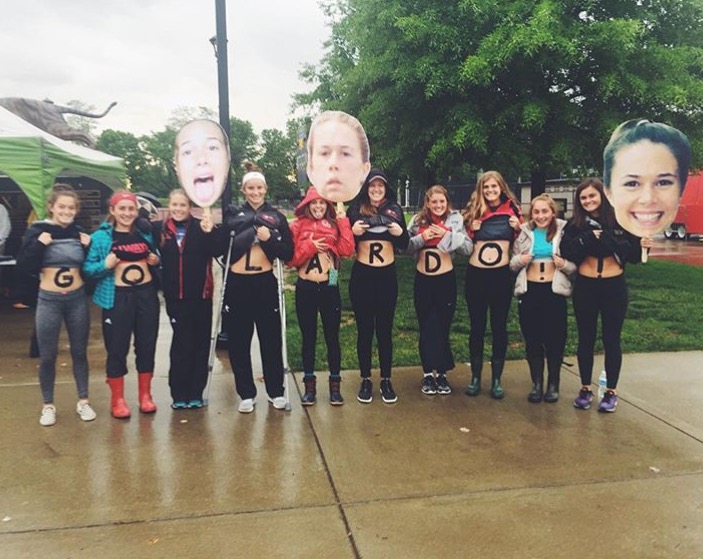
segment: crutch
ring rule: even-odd
[[[210,344],[208,362],[208,377],[205,389],[204,405],[208,405],[209,401],[209,394],[211,383],[217,339],[220,329],[222,318],[222,307],[223,307],[231,256],[233,241],[236,233],[233,229],[230,233],[230,239],[226,257],[226,261],[223,278],[221,286],[219,303],[214,326],[212,330]]]
[[[284,288],[283,265],[281,259],[276,259],[278,290],[279,306],[279,311],[281,323],[282,341],[282,358],[284,370],[284,384],[285,410],[291,411],[290,395],[289,390],[289,369],[287,349],[287,335],[286,314]]]

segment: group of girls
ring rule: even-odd
[[[48,201],[48,219],[34,224],[26,233],[18,265],[40,278],[36,325],[41,361],[39,374],[44,404],[39,423],[49,426],[56,422],[53,388],[60,324],[66,321],[78,394],[77,412],[84,422],[96,418],[88,400],[88,364],[85,356],[90,322],[84,278],[95,282],[93,301],[101,308],[112,416],[120,419],[131,415],[123,392],[130,338],[134,336],[140,412],[155,413],[151,390],[159,314],[157,266],[173,332],[169,378],[173,409],[201,408],[207,378],[213,295],[212,257],[224,254],[226,283],[222,313],[241,414],[254,411],[257,393],[251,363],[251,342],[255,325],[258,333],[267,395],[274,409],[286,408],[279,285],[273,271],[276,258],[297,270],[296,311],[302,335],[304,406],[316,403],[315,350],[318,312],[322,319],[329,372],[329,402],[342,405],[339,338],[341,307],[338,276],[341,259],[355,255],[348,291],[357,325],[357,351],[361,380],[357,398],[362,404],[373,401],[371,373],[373,337],[378,347],[381,399],[388,404],[398,401],[391,380],[393,353],[392,328],[398,293],[395,254],[406,250],[416,257],[414,301],[420,328],[419,350],[423,371],[421,390],[424,394],[449,394],[452,390],[446,374],[455,367],[449,337],[457,293],[452,252],[467,258],[465,293],[471,331],[469,340],[471,379],[464,393],[476,397],[481,391],[485,336],[489,313],[491,324],[491,398],[500,399],[505,395],[501,380],[506,357],[508,316],[513,294],[518,297],[519,317],[532,384],[529,402],[557,402],[566,335],[566,300],[571,294],[578,331],[578,362],[582,384],[573,406],[589,410],[594,397],[591,385],[597,320],[601,314],[608,389],[598,406],[600,411],[614,412],[618,402],[616,391],[622,360],[620,337],[627,306],[625,263],[638,261],[641,249],[651,247],[651,238],[638,238],[619,227],[602,181],[587,178],[576,188],[571,222],[557,219],[557,206],[547,194],[533,199],[525,222],[516,198],[498,171],[482,173],[463,213],[452,210],[447,190],[439,185],[427,189],[421,210],[408,226],[385,173],[373,168],[346,212],[341,202],[335,207],[312,186],[295,210],[296,219],[290,227],[285,216],[266,202],[267,182],[261,170],[250,164],[240,186],[244,203],[227,207],[221,227],[214,227],[207,211],[201,220],[192,216],[190,200],[181,188],[170,192],[168,220],[154,224],[139,218],[137,197],[123,190],[110,198],[108,219],[89,237],[73,222],[79,209],[78,195],[67,185],[56,185]],[[308,143],[309,169],[325,167],[331,175],[370,168],[367,138],[356,118],[344,116],[324,122],[328,137],[337,127],[347,135],[342,146],[316,146],[314,121]],[[202,148],[203,162],[212,154],[213,136],[224,145],[225,135],[213,122],[207,145],[195,147],[189,139],[188,155]],[[661,136],[641,139],[642,130],[630,142],[658,142],[668,148],[681,169],[686,159]],[[630,144],[621,138],[606,163],[606,185],[617,162],[617,151]],[[180,157],[178,136],[174,156],[177,167]]]
[[[528,221],[524,221],[516,199],[501,174],[491,170],[480,177],[462,218],[451,209],[446,189],[438,185],[426,191],[423,209],[412,221],[410,247],[418,258],[415,285],[415,302],[420,328],[420,354],[424,374],[421,389],[424,394],[445,394],[451,391],[446,380],[446,371],[454,367],[448,335],[457,295],[450,254],[452,250],[469,257],[465,279],[465,292],[471,331],[469,340],[471,380],[465,391],[470,397],[480,394],[487,316],[490,311],[491,329],[491,396],[498,400],[506,395],[501,383],[507,348],[507,322],[513,293],[518,299],[518,313],[532,385],[528,398],[530,402],[556,402],[559,398],[560,372],[567,336],[567,298],[573,293],[573,303],[578,331],[578,360],[582,386],[574,402],[576,408],[589,410],[594,396],[591,386],[597,319],[600,313],[602,321],[607,389],[598,407],[599,411],[614,412],[617,406],[616,390],[622,361],[620,338],[627,305],[627,292],[624,276],[625,263],[639,261],[641,248],[652,247],[651,239],[637,237],[623,230],[616,221],[602,182],[597,179],[586,179],[575,190],[573,219],[568,223],[557,217],[557,207],[550,195],[542,194],[531,200]],[[547,370],[546,387],[544,381],[545,359]]]

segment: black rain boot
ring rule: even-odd
[[[532,390],[527,397],[528,401],[532,403],[537,403],[541,402],[543,398],[544,366],[544,359],[540,357],[528,357],[527,360],[533,385]]]
[[[554,403],[558,401],[559,397],[560,376],[561,358],[558,363],[552,363],[548,362],[548,383],[547,390],[544,396],[544,401],[548,403]]]
[[[330,403],[332,405],[344,405],[344,400],[341,394],[340,388],[341,378],[338,377],[329,379]]]
[[[316,377],[312,376],[303,376],[303,381],[305,388],[305,392],[301,398],[301,402],[303,406],[311,406],[315,404],[316,400]]]
[[[481,389],[481,378],[483,362],[482,357],[481,359],[471,360],[471,367],[472,375],[470,383],[465,390],[465,394],[472,397],[476,396],[480,393]]]
[[[492,384],[490,394],[492,398],[497,399],[501,399],[505,397],[505,392],[501,384],[501,378],[504,366],[504,358],[499,360],[492,360],[491,364],[492,366]]]

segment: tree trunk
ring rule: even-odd
[[[534,168],[531,173],[531,199],[545,192],[546,184],[546,171],[541,168]]]

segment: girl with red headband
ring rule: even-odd
[[[449,339],[449,333],[456,306],[456,280],[451,253],[459,249],[470,252],[471,242],[464,231],[462,215],[457,211],[453,211],[447,190],[442,185],[434,185],[425,192],[423,208],[414,217],[408,229],[410,237],[408,250],[417,259],[414,287],[414,302],[420,328],[419,351],[424,374],[421,389],[424,394],[451,394],[451,389],[446,373],[454,368],[454,361]]]
[[[138,375],[139,397],[139,408],[142,413],[152,413],[157,410],[151,395],[151,381],[153,376],[155,348],[158,333],[159,307],[156,282],[151,267],[158,265],[160,260],[155,247],[151,230],[140,231],[135,225],[138,215],[137,197],[129,191],[119,191],[110,198],[108,219],[92,234],[89,251],[83,266],[84,274],[98,281],[92,300],[102,308],[103,335],[107,352],[107,382],[111,390],[111,409],[113,417],[122,419],[130,417],[131,413],[124,399],[124,376],[128,372],[126,359],[133,333]]]
[[[318,310],[321,317],[327,350],[328,363],[330,374],[329,379],[330,401],[331,405],[343,405],[343,398],[340,391],[341,354],[339,336],[341,317],[341,301],[337,278],[340,259],[353,255],[355,247],[351,225],[340,203],[336,211],[318,192],[314,187],[310,187],[304,199],[295,209],[296,220],[290,225],[294,248],[294,256],[286,265],[297,268],[298,278],[296,285],[296,311],[302,335],[302,352],[305,392],[301,399],[303,405],[313,405],[316,399],[315,352]]]

